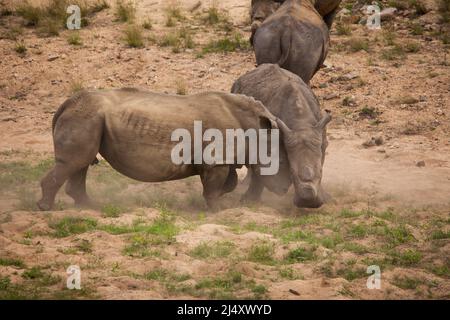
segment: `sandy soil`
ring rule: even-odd
[[[62,31],[58,37],[39,38],[33,28],[25,28],[20,38],[29,50],[23,55],[14,51],[17,41],[0,38],[0,73],[0,141],[1,181],[12,181],[10,186],[2,186],[0,200],[0,282],[9,294],[1,297],[37,297],[125,299],[246,297],[281,299],[355,299],[449,298],[450,146],[450,110],[448,46],[428,32],[422,35],[411,35],[408,18],[399,17],[388,25],[395,29],[396,43],[403,44],[413,41],[420,46],[420,50],[391,61],[380,58],[387,46],[385,31],[367,31],[364,26],[352,24],[352,35],[339,35],[332,29],[332,49],[325,64],[312,81],[312,86],[323,107],[333,111],[323,182],[333,199],[320,210],[300,210],[292,207],[292,194],[279,198],[267,193],[262,204],[241,206],[238,201],[244,186],[224,198],[230,208],[213,214],[205,211],[198,179],[150,185],[136,183],[115,174],[106,165],[93,169],[90,188],[105,204],[112,198],[114,204],[122,208],[119,214],[112,214],[107,210],[78,210],[61,191],[60,200],[63,209],[49,213],[36,212],[23,195],[23,187],[32,190],[32,199],[38,195],[38,177],[14,180],[18,169],[10,164],[21,162],[33,167],[52,156],[51,115],[77,86],[100,88],[132,86],[175,94],[181,88],[193,93],[209,90],[229,91],[234,80],[255,66],[251,50],[197,55],[210,40],[227,35],[225,30],[204,26],[198,18],[212,1],[201,1],[201,8],[188,12],[198,1],[179,1],[186,19],[171,27],[165,25],[167,2],[163,1],[137,1],[137,22],[151,18],[153,30],[144,30],[146,39],[156,39],[183,26],[190,26],[196,46],[178,53],[147,40],[144,48],[129,48],[123,40],[124,23],[114,22],[114,6],[96,14],[80,32],[82,46],[71,46],[66,42],[71,31]],[[220,9],[227,12],[235,30],[249,37],[248,15],[249,1],[220,1]],[[81,266],[84,291],[75,292],[64,289],[67,265]],[[371,264],[382,264],[382,290],[367,290],[365,268]],[[345,48],[350,39],[366,39],[371,50],[354,52]],[[1,17],[0,33],[22,23],[18,16]],[[290,252],[299,246],[313,255],[291,261]],[[153,198],[149,205],[123,202],[140,194]],[[383,137],[382,145],[366,147],[362,144],[373,137]],[[118,234],[110,226],[142,226]],[[286,239],[287,234],[307,233],[295,239]],[[349,249],[349,243],[363,246],[366,250]],[[161,218],[165,221],[161,232],[157,227]],[[56,235],[60,229],[69,230],[68,234]],[[70,227],[70,223],[83,225],[80,229]],[[368,227],[360,235],[358,226]]]

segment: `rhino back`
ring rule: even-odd
[[[288,126],[292,126],[293,130],[296,126],[302,125],[306,122],[314,125],[320,117],[320,108],[318,100],[308,85],[299,77],[291,72],[281,68],[275,64],[263,64],[239,78],[234,84],[232,90],[233,93],[239,93],[254,97],[257,100],[261,101],[270,112],[284,121]]]

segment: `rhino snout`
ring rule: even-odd
[[[307,184],[300,187],[298,194],[295,195],[294,199],[294,203],[297,207],[302,208],[317,208],[321,207],[324,203],[321,196],[319,194],[314,186]]]

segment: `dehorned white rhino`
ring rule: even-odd
[[[325,153],[328,143],[326,135],[326,126],[332,118],[329,110],[322,115],[318,100],[314,94],[301,78],[275,64],[263,64],[238,79],[232,87],[232,93],[238,93],[253,97],[257,100],[262,102],[277,119],[278,126],[281,132],[280,163],[278,174],[273,176],[262,176],[250,169],[251,177],[250,185],[243,200],[257,201],[260,197],[265,186],[271,191],[281,195],[287,191],[293,182],[295,191],[294,204],[300,207],[316,208],[321,206],[326,198],[325,193],[321,185],[322,169],[325,157]]]
[[[318,12],[323,18],[328,27],[328,29],[331,29],[332,24],[337,13],[339,9],[339,6],[341,2],[341,0],[315,0],[314,6]]]
[[[324,21],[310,0],[286,0],[275,13],[268,17],[257,29],[253,37],[252,42],[254,48],[257,64],[271,63],[280,65],[281,67],[298,75],[308,84],[313,75],[319,70],[327,55],[329,43],[329,33],[328,28]]]
[[[213,128],[220,131],[228,129],[277,129],[276,120],[261,103],[250,97],[227,93],[211,92],[186,96],[168,95],[133,89],[116,89],[108,90],[82,91],[64,102],[56,112],[52,122],[55,159],[55,165],[41,181],[42,199],[37,202],[40,210],[50,210],[54,204],[55,196],[62,185],[67,181],[66,191],[75,201],[76,205],[89,206],[91,201],[86,192],[86,175],[90,164],[94,162],[99,152],[114,169],[131,178],[146,182],[154,182],[180,179],[199,174],[203,185],[203,195],[209,206],[215,207],[215,202],[221,195],[234,189],[237,183],[236,168],[248,163],[248,142],[244,147],[244,163],[240,164],[235,161],[236,155],[232,155],[231,162],[206,164],[206,162],[174,163],[172,155],[177,142],[173,140],[172,134],[181,128],[194,136],[198,133],[193,125],[197,121],[202,121],[203,129]],[[203,150],[207,146],[202,139],[199,147]]]
[[[250,43],[253,43],[252,39],[258,27],[271,15],[276,12],[276,11],[285,0],[252,0],[250,12],[252,37],[251,35]],[[335,16],[338,11],[341,0],[313,0],[314,6],[317,11],[322,17],[330,30]]]

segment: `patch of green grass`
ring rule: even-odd
[[[117,21],[122,22],[130,22],[134,21],[136,14],[136,8],[133,2],[129,1],[117,0],[116,3],[116,10],[115,14]]]
[[[391,283],[396,286],[402,289],[408,290],[412,290],[416,289],[419,285],[421,285],[425,283],[424,279],[415,278],[406,276],[401,277],[399,276],[395,276],[392,281]]]
[[[287,254],[285,258],[286,262],[291,263],[304,262],[314,260],[316,257],[314,251],[315,253],[315,248],[314,248],[297,247],[297,248],[290,250]]]
[[[15,258],[6,258],[8,257],[2,258],[0,256],[0,265],[3,266],[13,266],[22,269],[26,268],[25,264],[22,260]]]
[[[349,229],[348,230],[347,235],[353,238],[361,239],[367,237],[369,234],[369,230],[367,226],[363,224],[358,224],[354,225],[351,225]]]
[[[349,281],[352,281],[356,279],[363,278],[368,276],[365,269],[360,267],[355,267],[354,265],[350,265],[337,269],[335,274]]]
[[[299,274],[296,273],[295,270],[290,267],[283,267],[278,271],[280,277],[291,280],[303,279],[303,276]]]
[[[273,254],[274,256],[274,246],[272,243],[264,242],[260,242],[262,243],[257,243],[252,245],[249,251],[248,256],[248,260],[251,261],[255,262],[269,265],[274,264],[275,260]]]
[[[55,230],[53,236],[60,238],[69,236],[75,234],[81,234],[90,231],[95,230],[97,226],[97,221],[91,218],[67,217],[61,219],[56,221],[51,221],[49,224],[50,227]]]
[[[213,40],[208,43],[202,50],[202,54],[213,53],[221,53],[234,52],[238,50],[246,50],[250,48],[250,45],[248,41],[243,39],[242,35],[239,33],[235,33],[233,36],[229,37],[228,36],[217,40]]]
[[[447,265],[442,265],[438,266],[434,266],[430,268],[430,271],[434,274],[438,276],[443,277],[450,278],[450,267]]]
[[[214,5],[212,5],[206,12],[205,16],[201,16],[201,22],[206,25],[215,27],[223,30],[227,32],[228,32],[232,30],[232,24],[229,19],[227,14],[225,12],[221,11],[220,11],[218,7]]]
[[[22,278],[26,279],[31,280],[37,281],[40,285],[45,286],[51,286],[56,284],[60,282],[61,278],[58,276],[54,276],[47,272],[42,270],[40,267],[31,267],[33,268],[27,270],[22,273]]]
[[[68,44],[76,46],[81,46],[83,44],[79,32],[71,32],[68,37],[67,40]]]
[[[221,258],[229,256],[233,251],[235,247],[234,243],[227,241],[221,241],[210,244],[205,242],[200,244],[190,251],[189,255],[195,258],[204,259],[217,258]]]
[[[126,211],[126,209],[120,206],[112,204],[108,204],[104,206],[103,206],[101,210],[103,214],[104,217],[116,218]]]
[[[128,25],[124,32],[125,36],[125,40],[128,45],[129,46],[133,48],[140,48],[144,47],[144,38],[143,36],[141,27],[136,25]]]
[[[77,249],[82,252],[87,253],[91,253],[92,251],[93,245],[91,241],[84,239],[82,239],[77,243],[76,248]]]
[[[406,249],[408,250],[399,251],[395,251],[389,252],[389,257],[387,258],[390,264],[395,265],[408,267],[417,265],[422,259],[422,254],[418,251],[414,249]]]
[[[135,257],[146,257],[148,256],[161,257],[162,253],[160,249],[154,247],[161,244],[161,239],[152,235],[139,233],[131,236],[128,240],[129,244],[125,246],[123,250],[123,254],[128,256]]]
[[[343,209],[339,212],[339,216],[343,218],[354,218],[365,214],[365,212],[363,211],[354,211],[347,209]]]
[[[358,254],[362,254],[370,252],[368,251],[370,250],[366,247],[360,244],[352,242],[344,242],[342,245],[342,249],[346,251],[349,251]]]
[[[430,236],[430,239],[435,240],[449,239],[450,237],[450,231],[438,230],[436,230],[432,232]]]
[[[383,233],[389,244],[389,245],[394,246],[398,246],[396,245],[407,243],[413,240],[414,240],[414,238],[412,234],[404,225],[399,225],[401,226],[391,227],[385,227],[384,226]]]
[[[148,280],[153,280],[162,281],[166,279],[166,278],[169,274],[168,270],[160,268],[157,268],[145,274],[144,277]]]

